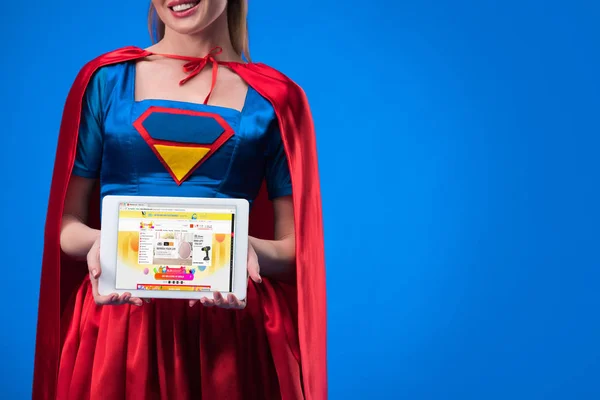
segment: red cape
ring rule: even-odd
[[[302,366],[302,379],[305,398],[311,400],[327,399],[326,342],[326,308],[324,254],[321,204],[315,137],[312,118],[305,95],[301,88],[281,73],[263,64],[224,63],[272,104],[277,116],[289,164],[292,183],[295,221],[297,284],[289,290],[290,295],[297,295],[297,324]],[[150,53],[137,47],[127,47],[103,55],[88,63],[79,73],[66,100],[59,136],[47,215],[40,291],[33,389],[33,399],[55,399],[59,360],[65,334],[71,319],[69,300],[86,275],[87,267],[63,256],[60,247],[60,227],[66,192],[74,162],[84,92],[94,72],[102,66],[146,57]],[[272,238],[272,207],[263,188],[253,207],[250,224],[252,235],[267,239]],[[91,206],[94,211],[89,215],[98,215],[98,199]]]

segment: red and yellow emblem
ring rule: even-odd
[[[151,106],[134,122],[134,126],[179,186],[201,165],[208,159],[228,140],[234,135],[233,129],[220,115],[208,112],[202,112],[172,108]]]

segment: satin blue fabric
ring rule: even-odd
[[[88,178],[100,178],[101,195],[134,195],[243,198],[253,203],[265,178],[270,198],[291,195],[292,189],[289,170],[276,117],[271,104],[253,89],[249,88],[242,111],[216,106],[165,100],[151,100],[135,101],[134,93],[135,77],[135,63],[127,62],[102,68],[94,74],[84,97],[76,160],[72,174]],[[219,114],[233,129],[235,134],[195,171],[179,187],[132,123],[152,106],[156,106]],[[184,115],[170,117],[161,139],[170,139],[165,136],[173,124],[181,128],[195,121]],[[161,130],[159,125],[164,119],[158,118],[151,121],[154,130]]]

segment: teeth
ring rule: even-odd
[[[173,11],[178,12],[180,12],[185,11],[194,7],[198,3],[185,3],[187,4],[182,4],[176,5],[172,7]]]

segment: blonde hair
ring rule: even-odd
[[[244,57],[247,61],[251,61],[249,51],[249,45],[247,19],[248,6],[247,5],[247,0],[227,0],[227,14],[230,40],[234,49],[239,55]],[[148,27],[151,38],[154,43],[158,42],[164,37],[165,31],[165,26],[158,16],[153,4],[151,2],[148,15]]]

